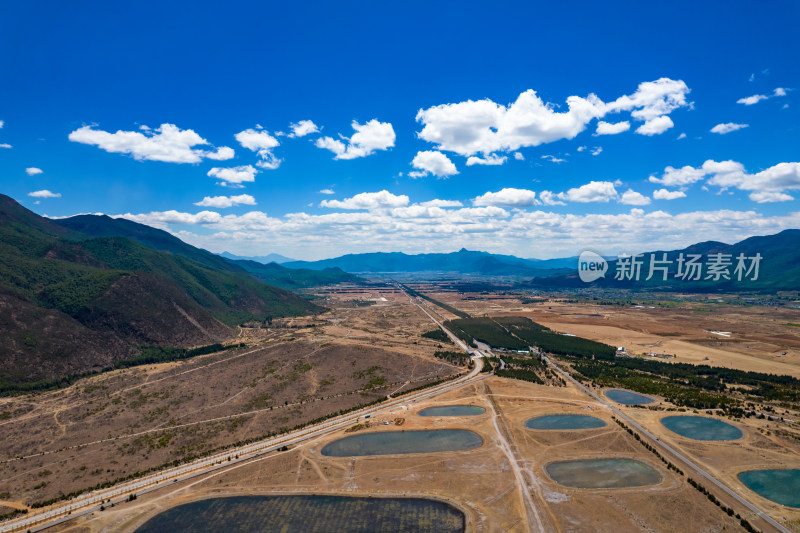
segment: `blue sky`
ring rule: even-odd
[[[121,8],[111,2],[34,2],[0,3],[0,173],[3,191],[39,214],[107,213],[160,227],[209,250],[258,255],[274,252],[306,260],[364,251],[448,252],[463,247],[540,258],[574,255],[587,246],[611,254],[681,246],[706,239],[729,241],[800,226],[799,46],[796,36],[800,5],[795,2],[672,2],[668,6],[634,2],[509,3],[429,2],[260,3],[142,2]]]

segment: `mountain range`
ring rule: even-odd
[[[575,266],[576,260],[563,259],[555,260],[528,260],[509,255],[493,254],[481,251],[470,251],[463,248],[457,252],[449,253],[434,253],[410,255],[401,252],[352,254],[345,255],[335,258],[316,261],[296,261],[284,263],[284,267],[320,270],[330,268],[338,268],[344,271],[354,273],[385,273],[442,272],[491,276],[515,276],[536,277],[549,276]]]
[[[122,359],[137,356],[143,347],[151,345],[185,347],[214,343],[234,336],[236,324],[249,320],[317,313],[322,308],[291,292],[265,283],[239,264],[184,243],[166,232],[125,220],[89,215],[51,221],[28,210],[6,195],[0,196],[0,384],[54,379],[103,369]]]
[[[276,253],[271,253],[265,256],[238,256],[226,251],[219,254],[222,257],[232,260],[245,260],[257,262],[265,264],[274,263],[280,264],[294,261],[296,260]]]

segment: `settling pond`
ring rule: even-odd
[[[631,459],[593,459],[589,460],[559,461],[546,464],[545,470],[550,478],[557,483],[568,487],[589,489],[606,488],[620,488],[637,487],[660,484],[663,478],[659,472],[645,463]]]
[[[748,488],[765,498],[785,506],[800,508],[800,469],[771,469],[769,470],[756,470],[743,472],[738,475],[739,480]]]
[[[283,496],[240,496],[206,499],[174,507],[155,516],[137,529],[135,533],[151,533],[169,531],[188,531],[206,533],[252,532],[314,533],[347,531],[360,533],[410,531],[459,533],[465,531],[465,516],[460,510],[444,502],[419,498],[376,498],[305,495],[287,495]]]
[[[561,414],[559,415],[552,415],[542,416],[530,419],[525,422],[525,426],[532,429],[543,430],[569,430],[598,428],[606,426],[606,423],[600,419],[592,416],[572,414]]]
[[[486,412],[484,408],[478,406],[466,405],[453,405],[451,406],[436,406],[424,409],[417,414],[421,416],[474,416],[483,414]]]
[[[652,403],[656,401],[655,399],[650,397],[626,390],[618,389],[605,390],[605,394],[608,398],[618,403],[625,405],[642,405]]]
[[[329,443],[322,448],[321,454],[326,456],[341,457],[380,455],[459,451],[477,448],[483,444],[483,439],[477,434],[471,431],[455,429],[404,431],[377,432],[361,434],[346,437]]]
[[[743,434],[742,430],[737,427],[723,421],[715,419],[697,416],[670,416],[661,419],[661,423],[668,429],[682,436],[696,440],[719,441],[735,440],[741,438]]]

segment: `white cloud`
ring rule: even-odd
[[[193,147],[209,145],[207,141],[191,129],[183,130],[172,124],[165,123],[154,130],[146,126],[140,126],[141,132],[119,130],[114,133],[94,129],[90,126],[84,126],[70,133],[68,137],[70,141],[96,146],[110,153],[119,153],[131,155],[135,160],[147,160],[178,163],[197,163],[205,159],[226,160],[234,157],[234,151],[228,147],[221,147],[213,151],[196,149]]]
[[[13,146],[7,143],[0,143],[0,148],[2,148],[11,149],[12,147]]]
[[[703,179],[706,173],[701,169],[697,169],[689,165],[677,169],[670,166],[666,167],[661,179],[654,176],[649,176],[649,181],[653,183],[659,183],[668,186],[684,186],[692,184]]]
[[[769,97],[765,95],[758,94],[750,96],[741,98],[736,103],[741,104],[748,106],[756,104],[760,101],[768,99]]]
[[[536,192],[524,189],[508,188],[504,188],[497,192],[488,192],[473,199],[471,203],[475,206],[495,206],[518,207],[525,207],[535,205]]]
[[[240,166],[228,168],[215,167],[208,171],[207,175],[221,180],[226,184],[235,184],[237,185],[246,182],[255,182],[255,176],[259,171],[251,165],[243,165],[245,166]]]
[[[567,192],[558,194],[557,197],[561,200],[572,202],[586,203],[595,202],[608,202],[619,197],[618,192],[616,191],[614,183],[607,181],[590,181],[589,183],[576,188],[570,188]]]
[[[329,195],[335,194],[334,190],[327,188],[319,191],[319,193]]]
[[[561,163],[566,161],[565,159],[559,158],[552,155],[542,155],[541,158],[549,161],[555,163]]]
[[[643,135],[651,136],[660,134],[673,127],[675,125],[669,116],[663,116],[657,117],[648,120],[636,130],[636,133]]]
[[[737,130],[749,127],[749,124],[727,123],[720,123],[712,128],[710,131],[714,133],[721,134],[723,135]]]
[[[753,191],[750,195],[751,200],[761,203],[767,202],[786,201],[794,199],[783,191],[800,189],[800,162],[782,162],[754,174],[749,174],[742,163],[733,160],[721,161],[707,160],[698,168],[687,166],[677,169],[667,166],[662,178],[650,177],[649,181],[669,186],[685,187],[708,177],[706,184],[719,187],[723,190],[730,188],[736,188],[745,191]]]
[[[591,150],[591,155],[596,156],[603,152],[603,148],[601,147],[596,147]]]
[[[688,136],[684,133],[681,133],[677,138],[677,140],[685,139]]]
[[[420,202],[419,205],[425,207],[438,207],[442,208],[449,207],[460,207],[463,205],[462,202],[453,200],[447,200],[435,199],[430,201]]]
[[[181,227],[180,231],[171,230],[187,242],[215,251],[229,250],[241,254],[274,250],[294,257],[312,259],[337,256],[347,253],[402,250],[408,253],[447,252],[463,247],[528,257],[563,257],[573,255],[582,249],[601,247],[599,251],[611,254],[645,252],[657,249],[675,249],[706,240],[735,242],[750,236],[772,234],[784,229],[800,227],[800,212],[771,216],[766,216],[754,210],[723,210],[670,213],[660,210],[648,212],[636,207],[625,213],[559,213],[538,209],[505,209],[494,206],[444,209],[430,206],[410,205],[401,207],[364,211],[333,211],[318,215],[299,212],[277,217],[258,211],[237,215],[222,215],[216,212],[182,213],[175,211],[120,215],[135,221],[167,229]],[[198,225],[198,232],[186,231],[184,226]]]
[[[36,198],[60,198],[62,193],[54,193],[50,191],[45,189],[46,190],[41,190],[28,193],[28,197],[29,196]]]
[[[596,131],[594,135],[614,135],[630,130],[630,125],[629,121],[623,121],[615,123],[610,123],[603,121],[598,121]]]
[[[581,146],[577,147],[577,149],[578,152],[582,152],[586,150],[588,148],[585,146]]]
[[[525,159],[524,155],[520,152],[515,152],[513,153],[515,161],[516,160],[520,160],[521,161]]]
[[[240,132],[234,135],[235,139],[239,142],[241,146],[257,153],[261,160],[255,164],[260,167],[271,170],[277,169],[283,161],[273,154],[273,150],[280,145],[279,141],[265,130],[251,128]]]
[[[645,122],[639,132],[650,135],[663,131],[672,125],[667,115],[677,108],[687,106],[686,95],[690,91],[683,81],[663,78],[652,82],[641,83],[634,94],[621,97],[607,105],[592,93],[585,97],[571,96],[567,98],[567,112],[555,112],[554,105],[541,100],[535,91],[529,89],[518,96],[516,101],[506,106],[496,103],[489,99],[443,104],[420,110],[415,119],[424,126],[418,135],[422,139],[435,144],[439,150],[453,152],[466,157],[499,152],[511,152],[523,147],[534,146],[563,139],[572,139],[584,130],[590,121],[608,114],[629,111],[634,119]],[[599,131],[621,129],[623,122],[601,126]]]
[[[290,127],[292,131],[288,136],[292,138],[298,137],[303,137],[310,134],[319,132],[319,128],[313,121],[309,120],[301,120],[296,123],[292,123]]]
[[[457,168],[446,155],[438,151],[429,151],[421,151],[416,154],[411,164],[417,170],[409,172],[409,176],[413,178],[419,178],[431,174],[438,177],[447,177],[458,174]]]
[[[779,97],[786,96],[788,89],[779,87],[779,88],[774,89],[773,93],[773,97]]]
[[[507,156],[499,156],[494,154],[490,154],[482,158],[475,156],[471,156],[467,159],[466,166],[480,165],[495,166],[503,165],[507,160]]]
[[[544,205],[552,206],[557,205],[565,206],[567,204],[564,202],[559,200],[557,195],[551,191],[545,190],[540,192],[539,197],[539,201]]]
[[[775,191],[765,191],[761,192],[754,192],[749,195],[749,198],[753,201],[759,203],[763,203],[782,202],[794,200],[794,198],[787,194]]]
[[[620,203],[628,205],[634,205],[638,206],[649,205],[651,202],[650,198],[639,193],[629,188],[628,190],[623,193],[619,201]]]
[[[245,194],[241,195],[227,197],[225,196],[205,197],[200,202],[196,202],[194,205],[207,207],[224,208],[228,208],[237,205],[256,205],[256,202],[253,196]]]
[[[30,167],[25,169],[25,172],[30,176],[39,175],[37,174],[41,174],[44,172],[40,169],[35,167]]]
[[[569,111],[562,113],[553,112],[552,106],[542,101],[533,90],[527,90],[519,95],[515,102],[506,107],[487,99],[476,101],[468,100],[463,102],[441,105],[419,110],[415,119],[424,126],[418,135],[424,140],[436,144],[438,149],[457,153],[463,156],[472,156],[479,153],[488,154],[499,151],[510,152],[522,147],[533,146],[566,138],[571,139],[584,130],[587,123],[602,114],[603,103],[593,94],[585,98],[570,96],[567,100]]]
[[[409,197],[405,195],[395,195],[383,189],[382,191],[370,193],[364,192],[343,200],[323,200],[320,204],[321,207],[356,210],[370,210],[395,207],[400,207],[408,205],[409,201]]]
[[[369,156],[377,150],[387,150],[394,146],[396,136],[391,123],[384,123],[373,119],[363,125],[354,120],[351,125],[355,132],[349,139],[340,135],[347,143],[328,137],[322,137],[315,142],[316,147],[327,149],[335,154],[334,159],[346,160]]]
[[[0,120],[0,128],[1,130],[4,126],[4,121],[2,120]]]
[[[686,197],[685,193],[681,191],[671,191],[663,188],[653,191],[653,198],[657,200],[671,200]]]

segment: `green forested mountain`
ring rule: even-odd
[[[154,245],[155,249],[125,237],[111,236],[95,237],[82,233],[76,224],[61,225],[32,213],[7,196],[0,195],[0,372],[0,383],[49,379],[101,369],[120,359],[137,355],[143,345],[189,346],[216,342],[234,335],[233,325],[246,320],[314,313],[320,310],[316,305],[288,291],[265,284],[241,268],[219,257],[185,244],[160,230],[133,228],[140,231],[139,241]]]

